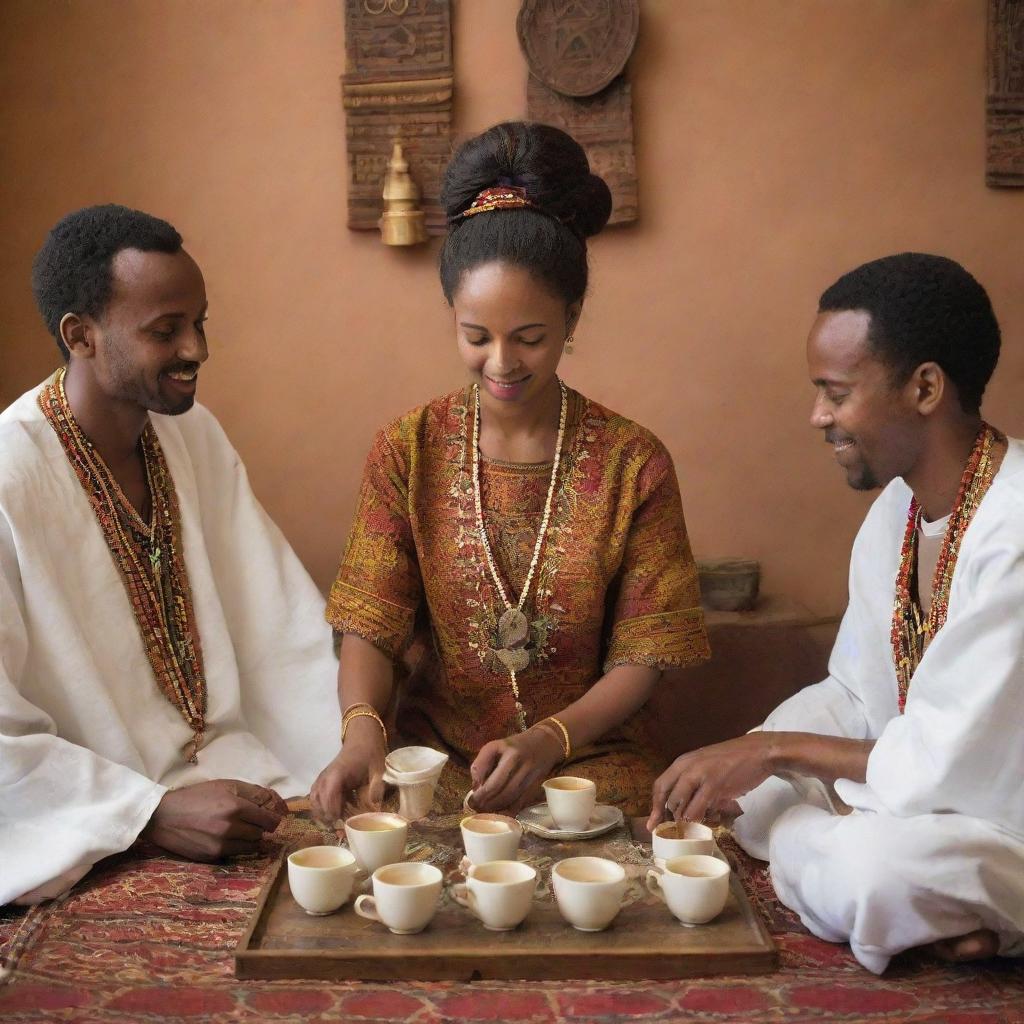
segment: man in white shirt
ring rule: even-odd
[[[33,288],[41,312],[67,364],[0,414],[0,903],[36,901],[63,891],[101,858],[127,848],[140,834],[182,856],[206,860],[252,851],[286,811],[281,797],[303,794],[337,746],[336,663],[320,593],[251,492],[243,465],[210,412],[193,403],[200,368],[207,358],[205,283],[176,230],[165,222],[119,205],[75,211],[54,227],[34,263]]]
[[[867,263],[841,278],[823,294],[807,346],[810,375],[817,392],[811,416],[855,489],[882,488],[853,545],[848,604],[824,681],[798,692],[773,712],[758,732],[683,755],[656,781],[650,826],[667,814],[688,820],[735,815],[735,836],[752,855],[767,860],[778,895],[819,938],[848,942],[860,963],[878,974],[903,949],[925,945],[952,961],[1024,952],[1024,651],[1024,442],[1006,438],[980,418],[981,397],[998,360],[1000,332],[986,292],[961,266],[941,257],[908,252]]]

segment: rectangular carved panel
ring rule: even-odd
[[[989,0],[988,42],[987,133],[987,153],[986,182],[991,187],[1024,187],[1024,0]]]
[[[431,234],[442,234],[447,224],[439,204],[440,179],[450,155],[453,83],[450,0],[345,0],[346,68],[342,83],[345,112],[348,165],[348,227],[357,230],[376,229],[382,208],[381,192],[393,141],[400,138],[413,177],[422,191],[427,230]]]
[[[574,98],[553,91],[531,74],[528,78],[527,97],[529,119],[555,125],[570,133],[586,150],[593,172],[604,178],[612,192],[613,206],[609,224],[631,223],[637,219],[637,185],[630,86],[624,76],[617,77],[606,88],[591,96]]]

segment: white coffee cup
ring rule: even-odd
[[[498,814],[481,813],[470,815],[461,821],[461,831],[466,854],[472,865],[478,865],[493,861],[515,860],[516,854],[523,832],[522,826],[515,818]]]
[[[655,865],[660,867],[664,866],[665,861],[674,857],[690,855],[712,855],[715,849],[714,832],[709,826],[696,822],[685,822],[665,821],[658,825],[652,833],[652,851]]]
[[[296,851],[288,856],[288,880],[291,893],[296,902],[310,915],[321,916],[332,913],[344,904],[350,896],[357,869],[354,856],[348,849],[336,846],[313,846]]]
[[[581,830],[588,826],[596,805],[597,794],[595,783],[591,780],[578,777],[565,776],[551,779],[543,783],[543,787],[549,811],[557,827],[566,830]]]
[[[414,862],[404,862],[383,866],[374,871],[371,877],[373,893],[358,896],[354,905],[355,912],[361,917],[383,923],[395,934],[412,934],[422,931],[429,923],[437,910],[443,876],[436,866]]]
[[[728,863],[708,855],[687,855],[666,860],[664,867],[649,868],[645,879],[648,890],[664,902],[679,921],[689,927],[709,922],[721,913],[728,899],[730,868]]]
[[[466,883],[453,886],[451,892],[454,900],[471,911],[487,929],[495,931],[508,931],[518,926],[528,916],[537,884],[537,872],[532,866],[512,860],[498,860],[471,866]]]
[[[585,856],[566,859],[556,864],[552,870],[552,884],[559,910],[565,920],[578,930],[592,932],[603,930],[611,923],[621,908],[627,885],[626,873],[621,865],[604,858]]]
[[[345,823],[345,832],[348,844],[361,868],[370,873],[383,866],[403,861],[408,834],[408,821],[397,814],[382,812],[369,812],[351,816]]]

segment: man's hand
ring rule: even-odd
[[[734,817],[738,811],[735,800],[758,786],[773,774],[773,733],[755,732],[682,755],[655,781],[652,797],[652,811],[647,823],[648,831],[652,830],[669,814],[677,820],[702,821],[707,816],[719,818]]]
[[[273,790],[237,780],[214,780],[169,791],[164,795],[143,833],[143,837],[172,852],[196,861],[213,861],[226,857],[255,852],[264,833],[273,833],[287,812],[284,802]]]
[[[474,791],[472,801],[473,811],[487,811],[514,810],[531,795],[539,783],[548,777],[563,755],[561,742],[543,728],[532,728],[523,733],[488,742],[482,747],[470,768]]]
[[[865,782],[868,760],[876,740],[863,740],[806,733],[764,730],[681,755],[655,783],[648,829],[654,829],[667,812],[677,820],[700,821],[709,815],[723,819],[738,812],[735,800],[758,786],[772,775],[787,772],[817,778],[830,787],[839,778]]]
[[[386,751],[383,735],[378,724],[365,717],[352,720],[342,750],[322,771],[311,788],[310,799],[313,816],[318,821],[331,825],[346,814],[352,792],[357,791],[355,803],[359,810],[379,810],[386,788],[383,779]]]

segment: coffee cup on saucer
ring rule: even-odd
[[[505,815],[488,813],[477,813],[463,819],[460,826],[463,842],[467,857],[473,866],[493,861],[515,860],[523,831],[522,825],[514,818]]]
[[[454,885],[451,890],[452,898],[476,916],[488,930],[507,931],[516,928],[529,914],[537,882],[537,872],[532,866],[512,860],[498,860],[471,866],[465,883]]]
[[[690,927],[709,922],[721,913],[728,899],[730,868],[728,863],[708,855],[686,855],[667,859],[663,867],[648,868],[645,881],[648,890],[664,902],[675,917],[684,925]]]
[[[357,869],[355,859],[350,850],[336,846],[314,846],[298,850],[289,855],[287,860],[288,882],[291,893],[296,902],[310,915],[321,916],[332,913],[344,904],[350,896]]]
[[[385,812],[368,812],[349,817],[344,824],[347,842],[359,866],[370,874],[382,866],[399,862],[404,859],[408,830],[408,821],[399,815]]]
[[[674,857],[690,855],[713,855],[716,847],[713,830],[708,826],[698,822],[677,821],[664,821],[652,831],[652,852],[655,865],[660,867],[664,866],[665,861]]]
[[[386,865],[375,870],[371,877],[372,893],[358,896],[354,905],[355,912],[361,917],[383,923],[393,934],[413,934],[423,930],[433,918],[438,906],[443,878],[441,871],[433,865],[415,862],[406,862]]]
[[[627,886],[626,872],[622,866],[606,858],[585,856],[565,859],[556,864],[552,870],[552,884],[558,908],[563,918],[577,930],[591,932],[600,931],[608,927],[621,909]]]
[[[548,809],[555,824],[559,829],[579,831],[585,829],[589,824],[595,808],[597,795],[596,784],[591,780],[579,777],[563,776],[550,779],[543,783]]]

